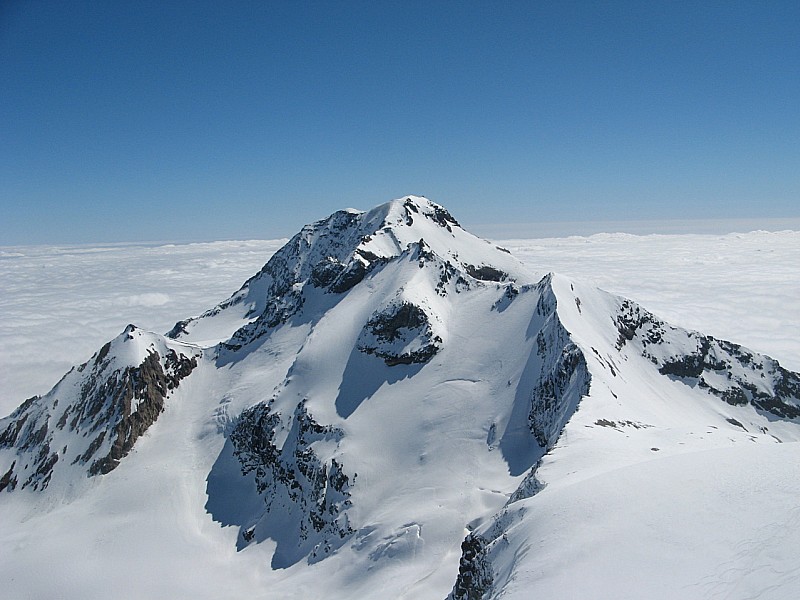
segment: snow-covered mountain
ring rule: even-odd
[[[73,488],[84,477],[105,474],[113,470],[134,446],[135,442],[155,421],[163,410],[165,399],[197,365],[197,359],[203,357],[201,349],[172,341],[129,325],[118,337],[104,345],[90,360],[67,373],[45,398],[32,398],[23,403],[1,426],[0,446],[17,449],[11,465],[0,480],[0,490],[32,487],[33,491],[47,489],[56,474],[57,484]],[[65,461],[68,456],[74,456],[67,466]]]
[[[598,580],[595,563],[576,551],[588,538],[576,530],[565,540],[551,526],[565,521],[562,513],[606,489],[609,481],[632,481],[631,502],[646,506],[646,495],[635,486],[652,484],[653,476],[669,491],[695,457],[704,478],[735,451],[745,466],[763,456],[798,470],[796,454],[752,449],[800,439],[800,376],[741,346],[670,326],[635,303],[555,274],[537,280],[510,253],[466,232],[445,209],[422,197],[405,197],[364,212],[345,210],[303,228],[230,298],[197,317],[180,321],[165,337],[130,326],[42,397],[30,398],[0,424],[0,510],[5,510],[3,539],[14,547],[10,591],[36,590],[35,596],[100,597],[140,560],[155,575],[144,581],[125,579],[130,598],[163,595],[214,597],[349,598],[527,598],[536,589],[592,590],[595,597],[620,597],[619,590]],[[85,577],[67,576],[67,582],[25,576],[13,567],[37,557],[55,564],[84,547],[93,566]],[[654,575],[628,589],[629,597],[703,597],[690,591],[677,595]],[[613,535],[613,520],[600,510],[601,534]],[[686,498],[675,489],[675,504],[703,502],[697,493]],[[777,588],[781,594],[800,581],[789,577]],[[627,538],[653,532],[632,526]],[[700,568],[688,576],[712,577]],[[181,568],[193,576],[174,577]]]

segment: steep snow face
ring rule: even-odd
[[[478,279],[500,281],[514,279],[522,270],[521,264],[507,253],[465,231],[445,209],[425,198],[410,196],[385,203],[365,213],[351,209],[337,212],[325,219],[306,226],[272,257],[259,273],[250,279],[230,298],[199,317],[179,322],[169,333],[169,337],[208,345],[229,339],[241,326],[251,324],[236,335],[232,343],[241,344],[297,314],[304,303],[304,288],[313,287],[337,295],[343,294],[364,279],[365,275],[401,255],[411,245],[424,240],[428,249]]]
[[[0,471],[0,491],[19,489],[43,490],[52,484],[71,487],[76,483],[76,471],[91,476],[111,472],[131,449],[136,441],[157,419],[163,409],[166,398],[197,365],[203,353],[200,349],[171,341],[129,325],[122,334],[102,347],[89,361],[72,370],[46,396],[30,398],[0,424]]]
[[[598,522],[588,522],[579,515],[591,498],[606,498],[616,486],[635,506],[657,506],[648,490],[666,487],[651,470],[668,478],[675,503],[708,507],[702,495],[724,496],[729,488],[695,484],[698,478],[720,478],[728,487],[738,475],[734,466],[753,446],[800,442],[798,410],[800,376],[785,370],[772,359],[734,344],[671,326],[630,301],[556,275],[552,280],[560,319],[585,360],[592,386],[567,424],[557,432],[558,439],[525,480],[526,493],[512,498],[513,502],[477,528],[464,540],[458,577],[450,598],[524,598],[553,591],[559,581],[560,592],[578,596],[618,597],[619,587],[598,585],[600,565],[615,565],[608,573],[621,573],[611,579],[636,583],[636,596],[672,597],[677,588],[665,585],[663,573],[645,577],[627,576],[620,561],[591,559],[569,545],[597,544],[597,538],[579,535],[567,545],[549,518],[555,505],[564,501],[556,521],[562,524],[572,518],[593,530],[621,536],[620,545],[641,546],[635,535],[664,536],[667,526],[654,516],[652,528],[641,521],[624,527],[616,516],[591,510]],[[712,529],[727,529],[743,506],[742,502],[733,507],[715,508],[697,534],[680,531],[695,544]],[[689,597],[704,597],[704,583],[722,563],[698,561],[696,555],[691,577],[679,580],[694,590]],[[567,581],[561,575],[548,573],[557,557],[571,556],[570,566],[592,575]],[[647,573],[657,569],[655,556],[675,554],[660,536],[648,552]],[[755,589],[769,587],[762,576],[754,581]],[[756,457],[786,455],[760,449]],[[698,473],[691,470],[692,459],[684,455],[697,456]],[[718,456],[722,471],[715,473],[713,456]],[[780,477],[781,468],[771,468],[769,477]],[[741,464],[749,465],[763,459],[747,457]],[[722,454],[705,454],[730,449],[732,459]],[[744,504],[755,499],[751,493]]]

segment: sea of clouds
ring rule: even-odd
[[[0,416],[7,414],[26,397],[47,392],[68,369],[83,362],[130,322],[152,331],[167,332],[177,320],[197,315],[228,297],[254,274],[286,240],[269,240],[179,244],[127,244],[92,246],[0,247]],[[663,235],[600,234],[585,237],[497,240],[537,273],[558,272],[633,299],[671,323],[733,341],[775,357],[786,367],[800,372],[800,231],[767,232],[758,231],[744,234],[709,235],[705,234]]]

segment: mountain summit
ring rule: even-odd
[[[557,540],[531,551],[555,517],[553,497],[565,511],[614,478],[657,460],[666,478],[685,457],[729,450],[738,453],[800,439],[800,378],[771,359],[731,343],[671,326],[635,303],[553,273],[538,279],[506,251],[465,231],[444,208],[422,197],[405,197],[364,212],[346,209],[303,228],[230,298],[199,316],[182,320],[164,336],[130,326],[42,397],[30,398],[0,424],[0,504],[14,522],[22,560],[40,555],[45,542],[56,554],[88,547],[97,571],[55,595],[98,597],[119,580],[120,565],[142,563],[154,579],[129,583],[132,596],[237,597],[248,594],[287,598],[522,598],[548,580],[542,566],[558,570],[556,556],[573,550]],[[45,582],[16,577],[11,585],[47,596],[57,592]],[[184,568],[194,575],[187,580],[173,576]],[[654,567],[652,590],[663,590]]]
[[[237,332],[236,340],[241,340],[277,325],[297,313],[302,305],[302,291],[306,286],[323,290],[337,296],[345,293],[363,280],[367,274],[393,260],[410,253],[433,255],[479,279],[499,281],[510,276],[504,269],[516,272],[522,267],[519,263],[490,244],[463,230],[455,219],[442,207],[424,198],[412,196],[382,204],[366,213],[351,209],[339,211],[320,221],[307,225],[270,259],[260,272],[251,278],[229,299],[198,317],[179,322],[167,335],[172,338],[207,343],[226,340],[244,324],[254,324],[245,331]],[[487,260],[496,263],[498,267],[485,264]]]

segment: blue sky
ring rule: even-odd
[[[0,4],[0,244],[271,238],[291,235],[303,224],[343,207],[366,208],[406,193],[422,194],[446,206],[465,225],[587,221],[800,218],[800,2],[272,2],[136,1],[57,2],[12,0]]]

